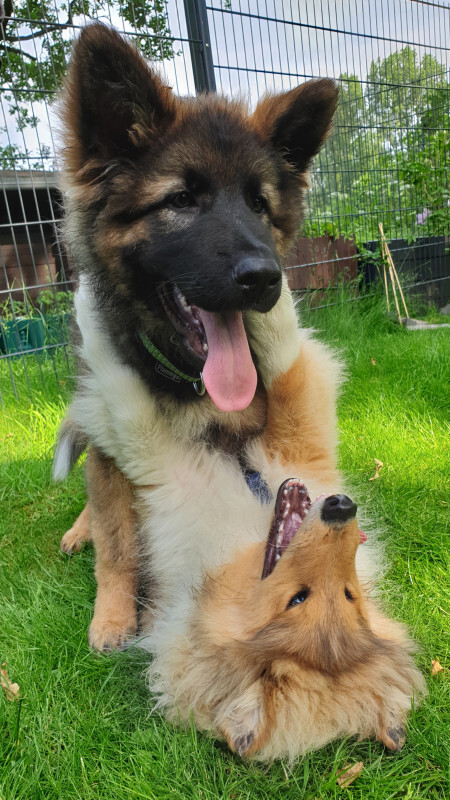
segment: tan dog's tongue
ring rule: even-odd
[[[198,310],[206,333],[208,348],[208,355],[203,371],[203,379],[207,392],[217,407],[224,412],[243,410],[250,404],[256,391],[257,379],[256,370],[252,359],[244,326],[241,312],[232,312],[212,313],[202,310]]]

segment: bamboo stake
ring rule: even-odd
[[[401,317],[397,297],[395,286],[395,281],[391,265],[386,249],[386,241],[383,229],[382,223],[380,221],[379,226],[381,235],[382,251],[384,262],[384,266],[387,260],[389,270],[389,274],[391,282],[394,300],[399,322],[401,325]]]
[[[398,277],[393,259],[386,240],[385,239],[384,243],[384,249],[386,257],[388,261],[391,273],[391,279],[394,280],[394,276],[402,299],[407,318],[409,316],[408,311],[406,305],[400,283]]]
[[[391,280],[395,304],[399,320],[401,324],[401,317],[397,297],[395,283],[397,283],[407,319],[409,315],[405,300],[401,286],[391,253],[388,246],[385,236],[382,223],[380,221],[379,227],[381,238],[383,256],[387,260],[389,268],[389,272]],[[389,308],[388,294],[387,287],[387,278],[385,284],[387,299],[388,310]],[[383,266],[385,267],[384,261]]]
[[[394,277],[391,265],[388,258],[389,267],[389,271],[392,285],[394,299],[397,312],[398,316],[399,322],[401,325],[402,319],[400,313],[396,290]]]
[[[385,253],[390,267],[396,280],[403,304],[405,312],[407,318],[409,318],[409,315],[404,296],[402,290],[401,286],[395,266],[390,250],[386,240],[383,228],[382,223],[379,223],[379,226],[382,237],[382,241],[384,248]]]
[[[387,273],[386,266],[384,260],[383,261],[383,273],[385,286],[386,298],[387,306],[387,310],[390,311],[390,306],[388,290]]]
[[[402,300],[405,312],[407,318],[409,318],[409,314],[408,311],[402,290],[398,276],[396,270],[391,254],[387,245],[386,245],[388,256],[390,260],[392,263],[392,267],[395,277],[397,281],[398,287]]]

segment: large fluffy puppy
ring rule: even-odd
[[[167,421],[168,438],[183,442],[187,449],[200,440],[218,452],[229,452],[243,471],[254,467],[245,460],[245,444],[264,429],[267,421],[267,397],[259,376],[257,353],[250,348],[241,313],[251,309],[263,315],[276,303],[281,291],[281,261],[300,222],[308,166],[327,136],[337,101],[337,88],[331,80],[310,81],[293,90],[263,99],[252,114],[241,104],[210,95],[192,99],[178,99],[124,39],[106,27],[95,23],[84,29],[76,42],[63,96],[65,233],[78,275],[89,275],[97,324],[107,330],[117,359],[135,370],[157,402],[160,414]],[[137,571],[129,490],[108,450],[92,447],[87,461],[89,507],[64,538],[62,548],[73,551],[89,536],[95,543],[98,592],[89,643],[101,649],[120,645],[136,628]],[[62,477],[86,441],[68,420],[62,432],[55,465],[55,476]],[[280,366],[290,353],[289,344],[276,355]],[[324,446],[331,455],[335,444],[333,432]]]
[[[81,354],[89,370],[71,409],[72,419],[102,450],[107,451],[134,487],[137,521],[143,547],[142,564],[149,564],[154,587],[152,619],[147,621],[144,644],[155,657],[149,672],[150,687],[169,718],[188,721],[192,715],[197,726],[223,737],[238,754],[268,760],[281,756],[292,758],[342,735],[376,736],[391,749],[398,749],[404,741],[404,724],[413,696],[422,692],[424,683],[411,658],[411,644],[400,625],[381,615],[369,593],[370,558],[354,562],[361,535],[355,519],[356,506],[347,496],[335,493],[339,484],[328,443],[334,432],[332,396],[337,374],[336,366],[325,349],[297,328],[295,310],[285,285],[277,305],[263,318],[253,311],[246,315],[246,326],[267,394],[268,421],[263,433],[246,444],[245,457],[259,472],[269,491],[278,500],[264,504],[251,492],[236,460],[198,440],[187,449],[185,442],[173,436],[170,423],[138,374],[118,359],[113,343],[100,326],[91,283],[83,278],[76,300],[78,321],[83,335]]]

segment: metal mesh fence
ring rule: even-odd
[[[0,134],[0,393],[33,394],[36,384],[45,388],[52,375],[59,381],[72,372],[66,345],[73,287],[69,261],[58,231],[62,203],[58,189],[57,122],[52,103],[66,69],[72,41],[81,26],[91,19],[101,19],[127,34],[148,58],[154,60],[167,81],[179,95],[214,89],[227,95],[249,97],[252,106],[265,91],[288,89],[309,78],[331,76],[340,81],[341,93],[334,132],[314,165],[307,220],[286,263],[292,287],[300,292],[314,293],[316,305],[332,297],[332,288],[346,282],[357,297],[361,282],[369,284],[377,277],[380,260],[378,223],[383,225],[402,282],[425,301],[443,307],[449,300],[450,197],[447,177],[450,106],[449,56],[450,3],[425,0],[225,0],[209,5],[203,0],[58,0],[3,0],[0,6],[1,105]]]

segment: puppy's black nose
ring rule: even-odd
[[[247,257],[238,262],[234,271],[234,277],[235,281],[241,288],[247,301],[252,303],[252,306],[257,310],[262,311],[266,311],[270,309],[278,299],[281,289],[281,270],[277,262],[273,259],[263,259],[256,257]]]
[[[327,522],[344,522],[356,516],[357,506],[347,495],[333,495],[326,498],[322,507],[321,514],[322,521]]]

